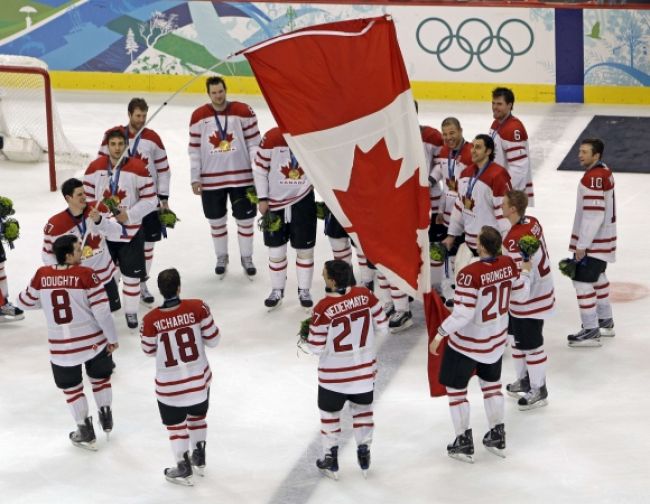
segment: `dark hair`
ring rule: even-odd
[[[149,111],[148,110],[148,105],[144,98],[132,98],[128,105],[128,113],[131,114],[136,110],[134,109],[139,109],[145,112]]]
[[[527,194],[523,191],[519,190],[509,190],[505,195],[508,199],[509,204],[516,209],[517,213],[521,216],[525,215],[526,210],[528,206],[528,198]]]
[[[493,227],[489,226],[483,226],[479,234],[479,243],[486,251],[490,256],[494,257],[501,254],[502,237],[498,230]]]
[[[222,84],[225,92],[226,90],[227,92],[227,87],[225,81],[222,77],[218,76],[213,76],[206,79],[206,90],[209,94],[210,88],[210,86],[215,85]]]
[[[473,140],[482,140],[486,148],[490,150],[491,152],[489,156],[490,161],[494,161],[495,155],[495,146],[493,138],[489,135],[485,134],[478,134]]]
[[[462,129],[459,120],[455,117],[447,117],[442,121],[441,126],[443,128],[447,126],[453,126],[460,130]]]
[[[158,289],[165,299],[169,299],[178,295],[178,290],[181,282],[179,272],[174,268],[170,268],[160,272],[157,279]]]
[[[587,138],[582,140],[581,141],[581,145],[590,145],[592,149],[592,154],[599,154],[601,160],[603,155],[604,149],[604,142],[597,138]]]
[[[356,284],[351,266],[346,262],[342,260],[330,260],[325,262],[325,267],[328,277],[334,281],[337,289],[343,289]]]
[[[78,238],[74,235],[67,234],[59,237],[54,242],[52,248],[57,261],[57,264],[62,265],[66,264],[66,255],[74,253],[74,245],[78,242]]]
[[[128,144],[128,139],[126,135],[127,135],[124,129],[120,127],[117,127],[110,130],[106,133],[106,143],[108,144],[111,138],[121,138],[124,140],[125,144]]]
[[[83,187],[83,184],[81,180],[74,178],[70,178],[63,183],[61,187],[61,192],[64,197],[69,196],[71,198],[76,188]]]
[[[492,99],[503,97],[506,103],[506,104],[510,104],[514,105],[515,100],[515,96],[512,90],[508,88],[504,87],[498,87],[492,90]]]

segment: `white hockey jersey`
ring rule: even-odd
[[[292,155],[280,130],[276,127],[266,133],[257,151],[253,168],[256,191],[259,198],[267,198],[270,210],[279,210],[291,206],[304,198],[312,190],[312,186],[303,170]]]
[[[307,341],[309,350],[320,356],[318,372],[319,385],[325,389],[347,394],[359,394],[373,390],[377,363],[376,360],[375,335],[387,331],[388,321],[381,304],[372,292],[364,287],[352,287],[344,295],[334,294],[328,295],[315,306],[312,317]]]
[[[522,301],[528,298],[530,283],[527,273],[519,274],[517,266],[510,257],[502,255],[492,259],[471,263],[457,274],[453,313],[441,323],[441,332],[449,335],[448,343],[450,347],[478,362],[489,364],[497,361],[503,354],[506,346],[509,320],[508,310],[512,300]]]
[[[492,161],[481,174],[478,166],[473,164],[463,170],[458,181],[458,193],[450,219],[448,230],[448,235],[459,236],[464,233],[466,242],[469,247],[476,250],[477,246],[478,235],[483,226],[488,225],[498,229],[503,236],[510,229],[510,223],[503,215],[502,207],[503,197],[511,189],[509,176],[506,170],[501,166]]]
[[[88,215],[93,204],[88,204],[81,216],[75,216],[67,209],[50,218],[44,228],[44,238],[41,256],[45,265],[55,265],[57,262],[51,246],[57,238],[66,235],[75,235],[79,240],[82,247],[82,265],[91,268],[95,273],[103,285],[109,282],[114,276],[116,272],[116,266],[113,262],[108,250],[105,237],[109,237],[113,241],[118,241],[122,231],[120,224],[116,222],[112,216],[107,213],[103,214],[101,220],[97,225]]]
[[[435,164],[435,160],[443,145],[443,141],[441,133],[435,128],[428,126],[420,126],[421,136],[423,144],[427,169],[429,174],[432,175]],[[432,214],[437,214],[440,208],[443,192],[440,186],[440,179],[435,179],[430,176],[429,180],[430,200],[431,210]]]
[[[79,365],[93,358],[109,343],[117,343],[117,335],[109,307],[108,299],[103,285],[91,269],[84,266],[57,267],[53,266],[42,266],[38,270],[27,288],[18,295],[18,306],[27,310],[43,309],[48,327],[48,338],[51,363],[63,366],[72,366]]]
[[[83,178],[84,190],[89,202],[94,201],[100,202],[98,208],[101,212],[108,212],[108,208],[101,202],[105,199],[112,197],[120,209],[126,210],[128,217],[127,223],[123,225],[123,232],[116,241],[129,242],[141,228],[142,218],[157,209],[158,203],[153,182],[143,161],[136,158],[129,158],[116,170],[112,170],[109,157],[101,156],[89,164]],[[115,190],[111,191],[111,181],[115,186]]]
[[[168,308],[157,308],[149,312],[143,319],[141,327],[141,348],[147,356],[156,357],[156,394],[159,402],[176,407],[184,407],[202,403],[207,399],[212,376],[204,346],[215,347],[220,339],[220,332],[213,319],[209,308],[203,301],[196,299],[181,300],[179,305]]]
[[[534,206],[534,193],[527,132],[521,121],[510,114],[503,122],[493,121],[489,133],[495,142],[495,162],[506,168],[510,176],[513,189],[524,191],[528,197],[530,207]]]
[[[117,126],[108,130],[105,134],[101,145],[99,149],[99,154],[108,156],[109,154],[106,137],[109,132],[115,129],[122,129],[128,134],[129,142],[129,156],[141,159],[145,164],[154,183],[154,187],[156,192],[159,197],[168,198],[170,193],[170,181],[171,173],[168,161],[166,150],[162,141],[156,132],[148,128],[144,128],[138,140],[135,139],[135,134],[131,132],[127,126]]]
[[[210,103],[196,109],[191,116],[189,131],[189,149],[191,176],[191,183],[200,182],[203,190],[212,190],[229,187],[253,186],[252,161],[261,140],[256,116],[252,108],[242,102],[228,102],[226,110],[217,112]]]
[[[523,236],[532,235],[541,241],[540,249],[531,257],[532,269],[529,275],[530,279],[530,297],[524,301],[510,300],[510,314],[519,318],[548,319],[554,313],[556,305],[550,257],[546,245],[542,228],[537,219],[531,216],[526,216],[518,223],[513,225],[503,241],[503,251],[512,258],[520,270],[523,260],[518,242]]]
[[[437,213],[443,213],[444,226],[449,226],[452,211],[455,203],[458,197],[458,180],[463,170],[472,164],[472,159],[471,154],[472,144],[464,141],[458,149],[453,151],[446,146],[442,147],[435,160],[433,169],[429,177],[435,181],[442,181],[442,193],[441,204]]]
[[[569,250],[574,253],[576,249],[586,249],[587,255],[608,262],[616,262],[617,236],[616,209],[613,173],[610,168],[601,162],[586,170],[578,186],[576,208]]]

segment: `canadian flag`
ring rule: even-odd
[[[274,38],[242,51],[248,60],[271,111],[289,146],[327,206],[369,260],[381,270],[392,285],[412,296],[424,300],[428,329],[437,330],[440,320],[430,321],[432,297],[430,282],[428,229],[430,217],[428,171],[410,84],[398,44],[395,28],[390,16],[318,25]]]

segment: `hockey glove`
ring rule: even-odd
[[[14,218],[9,218],[0,223],[0,239],[8,243],[13,250],[13,242],[19,238],[20,232],[20,226],[18,221]]]
[[[525,235],[520,239],[518,243],[522,257],[525,262],[529,261],[532,256],[536,253],[539,248],[541,244],[539,239],[532,235]]]
[[[279,215],[273,213],[268,210],[258,221],[258,227],[260,231],[265,232],[273,233],[279,231],[282,227],[282,220]]]
[[[176,223],[180,221],[176,214],[170,209],[159,209],[159,215],[160,221],[163,226],[173,229],[175,227]]]
[[[439,262],[444,262],[447,255],[447,250],[445,246],[438,242],[430,243],[430,250],[429,254],[432,261]]]
[[[324,220],[330,212],[328,208],[324,202],[316,202],[316,213],[317,219]]]
[[[573,258],[564,258],[559,263],[559,268],[561,273],[566,276],[573,280],[575,278],[576,272],[577,261]]]
[[[13,204],[12,200],[6,197],[0,196],[0,219],[14,214],[15,212],[13,208]]]
[[[257,205],[259,202],[259,198],[254,187],[248,187],[246,191],[246,197],[250,203]]]

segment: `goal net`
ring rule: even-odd
[[[11,55],[0,55],[0,135],[4,140],[4,147],[1,152],[8,160],[26,162],[48,161],[50,173],[50,190],[56,190],[56,170],[77,170],[89,162],[89,156],[80,152],[65,135],[54,101],[49,75],[46,63],[36,58]]]

